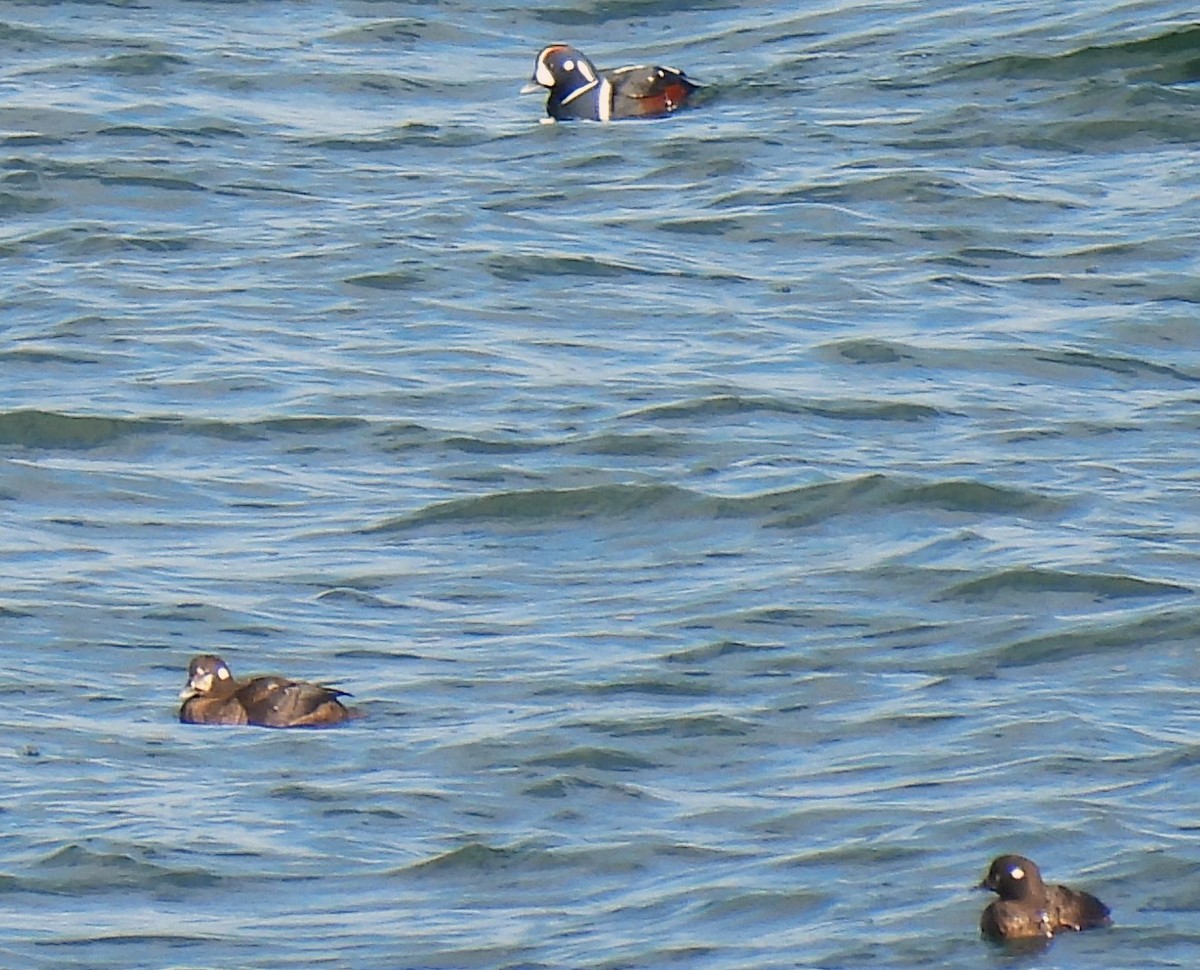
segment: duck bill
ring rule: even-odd
[[[179,699],[186,700],[196,696],[200,693],[190,684],[178,693]]]
[[[519,90],[519,94],[522,95],[532,94],[544,90],[542,86],[534,80],[530,80]]]

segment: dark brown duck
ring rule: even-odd
[[[183,700],[179,715],[181,722],[194,724],[251,725],[281,728],[332,725],[362,716],[361,711],[343,706],[338,697],[347,696],[346,692],[307,682],[295,681],[275,675],[261,675],[241,680],[234,679],[227,664],[217,655],[199,655],[190,662],[188,673],[188,683],[180,695]]]
[[[1110,909],[1089,893],[1054,884],[1046,885],[1036,864],[1027,858],[1017,855],[1003,855],[994,859],[980,886],[996,892],[1001,897],[987,906],[981,916],[980,927],[983,935],[994,940],[1009,940],[1051,937],[1060,930],[1083,930],[1111,925]]]

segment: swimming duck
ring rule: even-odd
[[[238,681],[234,679],[228,666],[220,656],[205,654],[193,658],[188,668],[188,683],[179,696],[183,699],[179,714],[181,722],[194,724],[249,725],[284,728],[337,724],[362,715],[360,711],[344,706],[337,698],[348,696],[346,692],[307,682],[295,681],[275,675],[261,675]]]
[[[578,119],[604,121],[626,118],[649,118],[666,116],[684,106],[700,85],[675,68],[655,65],[634,65],[604,70],[597,69],[583,53],[565,44],[554,44],[545,48],[537,55],[533,77],[520,93],[531,93],[543,88],[550,90],[545,109],[549,117],[558,120]]]
[[[1110,910],[1096,897],[1086,892],[1054,884],[1046,885],[1036,864],[1024,856],[1008,854],[995,858],[979,887],[995,891],[1000,898],[990,903],[981,914],[980,928],[983,935],[994,940],[1026,939],[1038,937],[1049,938],[1062,929],[1083,930],[1111,925]]]

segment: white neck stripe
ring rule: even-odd
[[[589,83],[578,88],[560,102],[562,104],[567,104],[584,94],[594,89],[599,82],[594,80]]]

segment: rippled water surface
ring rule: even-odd
[[[1200,26],[1187,6],[1153,2],[740,4],[718,0],[446,4],[442,3],[8,3],[0,13],[0,388],[0,693],[0,965],[40,968],[531,968],[1190,967],[1200,960],[1196,645],[1200,627],[1200,249]],[[702,106],[658,123],[541,125],[542,99],[516,97],[543,44],[572,41],[604,66],[653,57],[708,82]],[[277,671],[349,689],[368,719],[325,732],[180,726],[176,695],[196,652],[222,652],[236,672]],[[1089,888],[1114,908],[1114,929],[1057,939],[1043,953],[1006,953],[979,940],[976,883],[995,853],[1031,854],[1051,877]]]

